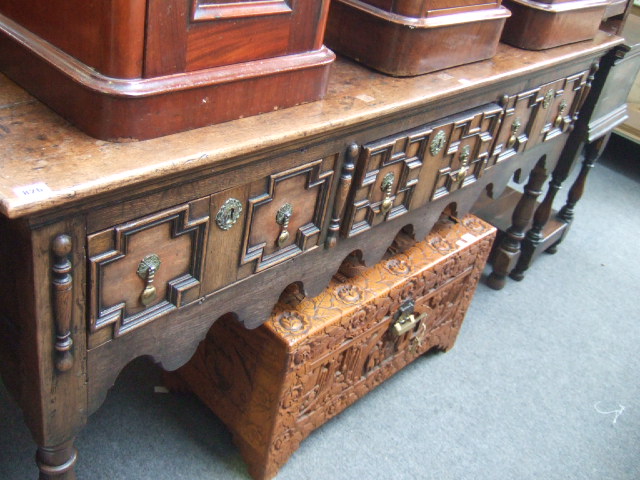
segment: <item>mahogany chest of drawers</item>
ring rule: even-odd
[[[230,429],[253,477],[257,480],[272,478],[304,439],[315,429],[419,356],[433,348],[448,350],[453,346],[495,237],[495,228],[469,214],[458,222],[447,219],[438,223],[424,241],[416,243],[404,252],[389,256],[370,269],[348,263],[318,297],[303,300],[296,305],[282,301],[277,304],[269,320],[257,330],[248,331],[231,318],[225,318],[214,325],[190,362],[177,371],[173,381],[182,381],[206,403]]]
[[[329,0],[141,0],[67,0],[60,2],[37,0],[0,0],[0,70],[16,81],[84,131],[97,138],[110,140],[145,139],[281,108],[321,98],[325,94],[333,54],[322,45]]]
[[[538,50],[590,39],[597,33],[610,0],[505,0],[504,4],[508,7],[512,14],[505,25],[502,37],[502,41],[524,49]]]
[[[510,15],[509,11],[501,5],[501,0],[484,1],[464,0],[332,0],[327,28],[327,44],[333,49],[377,70],[396,76],[416,75],[489,58],[495,54],[505,21]]]

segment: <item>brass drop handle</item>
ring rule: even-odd
[[[565,100],[563,100],[560,104],[558,108],[558,114],[554,122],[554,127],[556,128],[560,127],[563,121],[564,115],[563,115],[566,110],[567,106],[567,104]]]
[[[383,213],[390,211],[393,205],[392,193],[392,189],[395,182],[395,175],[391,172],[384,176],[380,187],[384,194],[384,197],[379,210]]]
[[[157,295],[156,287],[152,285],[161,262],[160,258],[155,254],[151,254],[144,257],[140,263],[137,270],[137,275],[145,281],[145,285],[140,297],[140,301],[144,307],[148,306],[156,299]]]
[[[291,218],[293,214],[293,207],[290,203],[286,203],[277,211],[276,216],[276,223],[281,226],[281,230],[276,242],[278,247],[282,247],[289,239],[290,235],[288,229]]]
[[[517,117],[512,124],[511,127],[511,135],[507,143],[507,148],[513,148],[515,145],[517,141],[517,135],[521,127],[521,120]]]
[[[462,149],[460,155],[460,168],[456,171],[452,173],[452,180],[461,184],[463,183],[468,174],[469,168],[469,162],[471,154],[471,148],[469,145],[465,145]]]
[[[421,321],[429,315],[425,313],[415,316],[414,311],[414,301],[410,299],[402,304],[399,309],[394,318],[394,321],[391,326],[391,332],[397,337],[401,336],[413,329]]]

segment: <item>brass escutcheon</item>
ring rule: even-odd
[[[220,208],[216,216],[216,223],[220,229],[227,231],[237,222],[242,212],[242,203],[238,200],[234,198],[228,198]]]
[[[290,235],[288,231],[288,227],[293,213],[293,207],[290,203],[286,203],[276,212],[276,223],[281,226],[281,230],[276,242],[279,247],[282,247],[289,239]]]
[[[157,293],[156,288],[152,284],[155,278],[157,271],[161,264],[161,260],[157,254],[151,254],[144,257],[140,263],[137,270],[137,275],[145,281],[145,286],[140,296],[140,300],[143,306],[147,307],[149,305],[156,299]]]
[[[387,213],[391,209],[393,205],[393,201],[391,197],[392,189],[395,182],[395,175],[391,172],[385,175],[382,180],[380,188],[384,193],[384,197],[380,209],[382,213]]]
[[[430,152],[432,156],[436,156],[444,148],[446,141],[446,136],[445,132],[441,130],[437,132],[432,141],[430,147]]]
[[[548,109],[555,96],[556,93],[554,89],[551,89],[545,94],[542,105],[544,109]]]

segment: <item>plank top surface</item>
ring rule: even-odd
[[[12,218],[17,218],[72,204],[116,189],[213,166],[238,157],[269,151],[288,143],[321,136],[330,132],[420,107],[439,100],[486,87],[496,82],[511,79],[605,51],[622,42],[620,37],[599,32],[593,40],[542,51],[526,51],[500,44],[496,56],[489,60],[410,78],[394,78],[377,73],[340,58],[333,67],[328,92],[324,100],[150,140],[126,143],[112,143],[94,139],[81,132],[18,87],[0,74],[0,214]]]

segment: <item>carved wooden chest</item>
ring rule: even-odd
[[[585,40],[592,39],[598,30],[604,14],[611,0],[505,0],[504,4],[512,11],[512,16],[506,22],[501,41],[525,49],[540,50]]]
[[[66,0],[60,3],[41,0],[0,0],[0,69],[73,123],[93,136],[104,139],[144,139],[281,108],[320,98],[324,95],[330,65],[335,55],[322,45],[329,0]]]
[[[229,317],[216,322],[190,362],[177,371],[178,381],[184,381],[229,427],[253,477],[257,479],[271,478],[311,432],[420,355],[433,348],[447,350],[452,347],[484,266],[495,235],[495,228],[471,215],[457,222],[449,220],[439,222],[425,241],[417,243],[401,233],[384,260],[369,270],[356,261],[346,262],[325,291],[316,298],[297,300],[295,294],[284,295],[267,323],[255,330],[248,330]]]
[[[327,46],[381,72],[397,76],[417,75],[489,58],[495,54],[505,20],[511,13],[501,5],[501,0],[480,1],[475,0],[332,0],[326,36]]]

